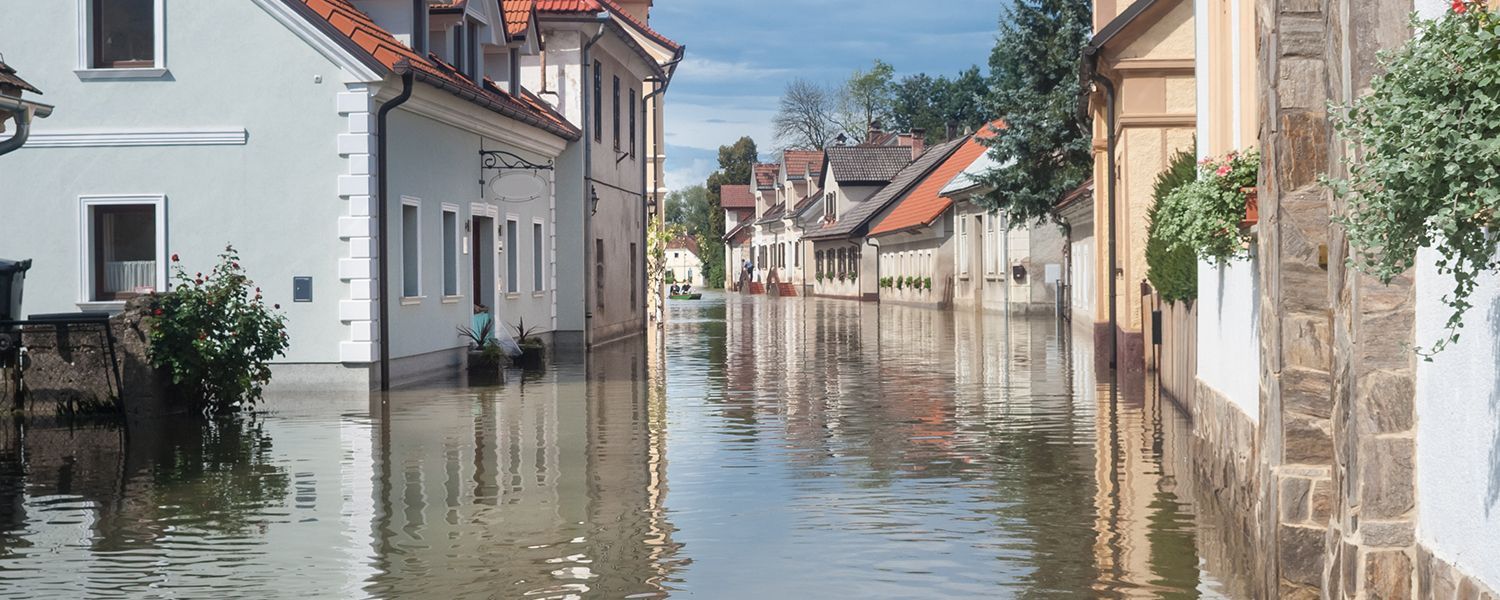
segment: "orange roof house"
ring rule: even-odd
[[[995,134],[987,127],[986,130],[969,137],[958,150],[936,168],[911,192],[897,202],[886,215],[872,226],[869,235],[876,236],[929,226],[953,205],[952,199],[941,194],[944,188],[978,160],[982,158],[989,148],[983,142]],[[1004,128],[1004,122],[997,122],[993,127]]]

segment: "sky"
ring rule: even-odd
[[[765,160],[776,157],[770,122],[785,84],[798,76],[831,86],[843,82],[853,70],[867,68],[877,57],[893,65],[897,77],[920,72],[951,75],[976,64],[985,69],[1006,0],[686,0],[655,0],[650,25],[687,47],[686,56],[675,75],[666,99],[666,185],[673,190],[703,182],[717,166],[717,148],[750,134]]]

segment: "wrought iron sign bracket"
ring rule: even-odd
[[[528,170],[537,171],[542,170],[551,171],[555,169],[552,161],[542,164],[535,163],[525,158],[510,152],[499,150],[480,150],[482,161],[481,170]]]

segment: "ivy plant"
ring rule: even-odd
[[[1419,248],[1436,249],[1438,271],[1454,277],[1454,287],[1443,299],[1452,310],[1446,324],[1446,335],[1432,347],[1418,351],[1429,358],[1458,340],[1464,314],[1470,307],[1480,274],[1497,269],[1496,207],[1500,205],[1500,18],[1478,1],[1456,0],[1445,15],[1431,20],[1413,17],[1414,37],[1401,47],[1380,54],[1381,73],[1372,80],[1369,94],[1346,106],[1331,106],[1336,131],[1358,151],[1345,160],[1348,178],[1326,181],[1346,204],[1342,215],[1335,218],[1346,229],[1352,266],[1387,284],[1414,266]]]

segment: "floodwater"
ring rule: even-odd
[[[374,397],[274,397],[257,417],[204,427],[190,423],[129,430],[109,424],[18,422],[0,426],[0,597],[325,598],[865,598],[1246,597],[1211,506],[1200,504],[1187,458],[1188,424],[1176,408],[1151,393],[1118,391],[1096,380],[1088,336],[1060,330],[1051,316],[1010,318],[836,301],[708,296],[700,302],[674,302],[661,355],[636,344],[617,345],[592,356],[587,366],[565,366],[493,387],[431,386]]]

